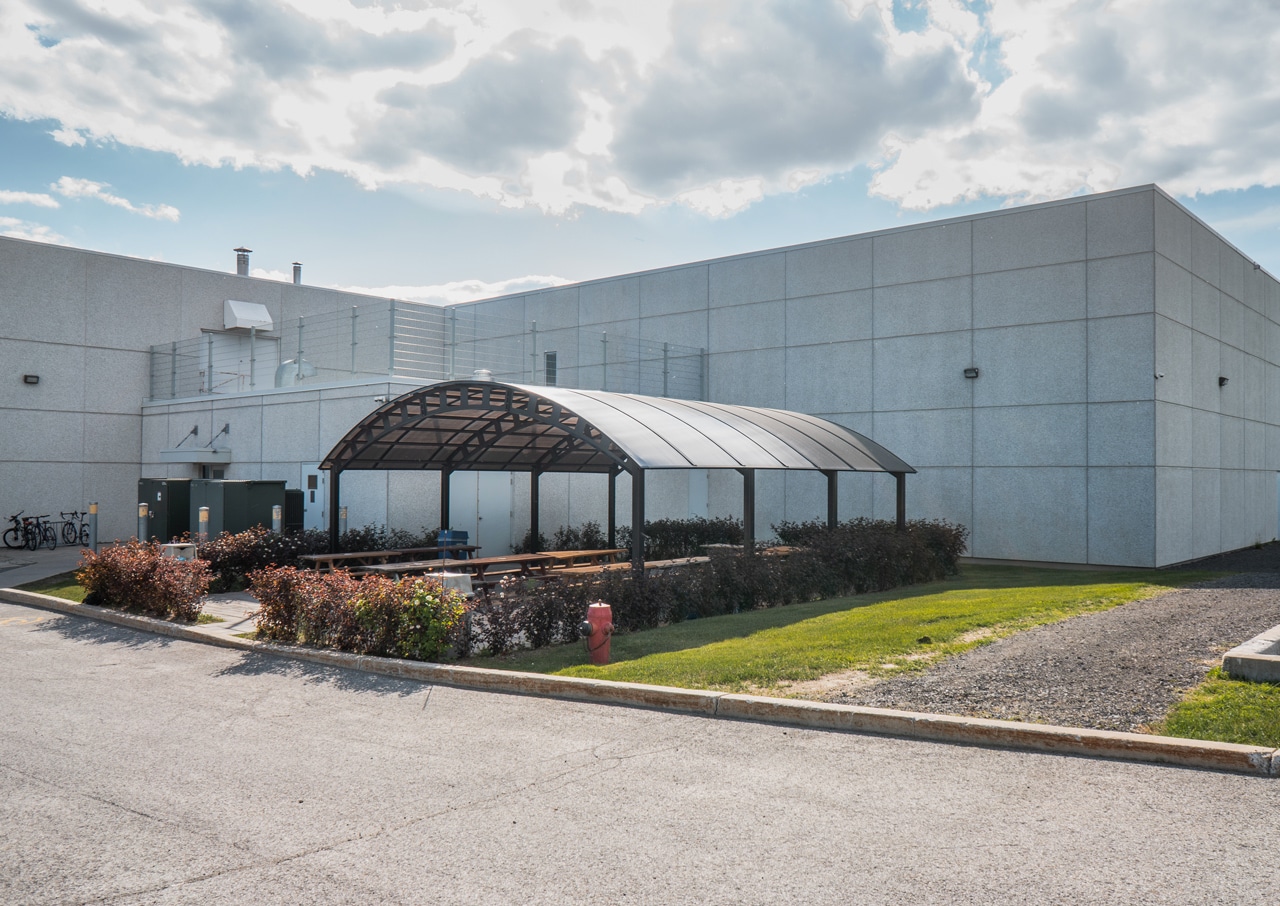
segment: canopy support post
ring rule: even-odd
[[[643,468],[631,473],[632,483],[632,508],[631,557],[633,569],[639,575],[643,575],[644,563],[645,487],[645,474]]]
[[[540,485],[541,471],[530,471],[530,525],[529,530],[530,544],[535,548],[540,547]],[[529,553],[539,552],[534,550]]]
[[[450,495],[451,477],[453,470],[443,468],[440,472],[440,518],[439,531],[447,531],[451,530],[451,517],[450,510],[451,504]]]
[[[900,472],[893,473],[896,480],[896,522],[898,531],[906,531],[906,473]]]
[[[838,524],[838,471],[829,470],[823,472],[827,479],[827,525],[829,530],[835,530]]]
[[[738,469],[744,478],[743,493],[743,518],[744,540],[744,552],[749,555],[754,554],[756,533],[755,518],[755,469]]]
[[[328,490],[329,490],[328,513],[330,544],[329,542],[330,554],[339,552],[340,522],[340,512],[339,508],[340,494],[340,470],[332,467],[329,471]]]
[[[620,471],[612,468],[607,477],[608,484],[607,491],[607,525],[608,535],[607,546],[612,549],[617,547],[617,539],[616,524],[617,510],[616,479]]]

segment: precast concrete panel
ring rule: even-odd
[[[1158,313],[1187,326],[1194,326],[1192,294],[1194,277],[1190,272],[1161,255],[1157,254],[1154,261],[1155,267],[1155,308]]]
[[[1244,443],[1243,466],[1246,470],[1260,471],[1268,468],[1266,449],[1266,425],[1260,421],[1244,420]]]
[[[1217,289],[1199,278],[1193,278],[1192,285],[1192,326],[1198,331],[1215,339],[1221,338],[1221,309],[1220,294]]]
[[[1086,317],[1086,267],[1084,261],[1066,264],[980,274],[973,276],[973,326],[979,328],[1017,326],[1035,323],[1080,320]]]
[[[1155,242],[1154,209],[1155,191],[1149,188],[1141,191],[1122,194],[1086,201],[1087,255],[1093,259],[1153,251]]]
[[[264,432],[271,429],[265,425],[264,408],[258,400],[242,398],[232,401],[214,401],[210,412],[211,424],[208,434],[198,438],[193,438],[183,446],[194,444],[202,448],[213,441],[218,448],[230,448],[234,463],[253,463],[261,460],[264,446]],[[225,433],[221,433],[225,425],[228,429]],[[221,434],[215,442],[214,436]]]
[[[159,343],[198,337],[202,329],[223,329],[224,308],[226,299],[233,299],[261,304],[267,307],[273,318],[278,318],[281,311],[281,284],[256,278],[182,268],[181,272],[180,291],[177,308],[179,318],[169,318],[167,335],[151,342]],[[149,343],[140,344],[139,348],[146,349]]]
[[[1083,402],[1086,398],[1086,321],[1077,321],[979,330],[973,331],[973,362],[980,370],[980,376],[972,381],[975,406],[999,406]]]
[[[738,405],[749,405],[770,408],[786,408],[786,368],[787,350],[780,348],[766,350],[720,353],[710,355],[710,400],[717,402]]]
[[[786,300],[786,344],[791,347],[866,339],[872,337],[872,304],[873,292],[869,290],[858,290]]]
[[[1155,338],[1154,315],[1147,314],[1098,319],[1088,321],[1088,398],[1090,402],[1154,400]]]
[[[388,489],[390,482],[399,483],[400,479],[418,478],[417,473],[388,473],[369,471],[353,471],[342,475],[340,488],[341,506],[346,506],[348,531],[368,526],[384,526],[415,530],[422,521],[413,518],[421,515],[421,508],[406,488],[397,488],[398,493],[392,494]],[[287,473],[272,477],[276,480],[284,480],[288,488],[305,488],[305,483],[301,484],[297,464],[292,464]],[[388,505],[393,498],[401,502],[394,519]],[[438,504],[429,521],[433,527],[438,520]]]
[[[1243,303],[1245,297],[1244,278],[1245,260],[1241,254],[1224,242],[1220,244],[1220,269],[1218,287],[1225,295]]]
[[[1242,347],[1247,354],[1262,359],[1267,356],[1267,318],[1246,306],[1243,310],[1243,343]]]
[[[1185,468],[1156,468],[1156,567],[1184,562],[1194,557],[1193,536],[1193,470]]]
[[[1157,466],[1189,468],[1194,465],[1194,410],[1187,406],[1162,402],[1155,402],[1155,462]]]
[[[1193,383],[1191,404],[1196,408],[1215,412],[1219,411],[1222,404],[1222,396],[1218,378],[1221,374],[1221,344],[1215,339],[1197,331],[1192,338],[1192,365]]]
[[[708,331],[710,347],[718,353],[781,347],[785,345],[786,302],[780,300],[712,309],[709,314]]]
[[[1245,309],[1242,303],[1224,294],[1219,294],[1219,301],[1220,318],[1219,323],[1219,337],[1223,343],[1238,349],[1244,349],[1244,317]]]
[[[867,434],[917,469],[924,467],[968,467],[974,463],[973,439],[975,421],[982,410],[960,409],[918,410],[904,412],[882,411],[874,414],[872,430]],[[908,478],[908,494],[914,478]]]
[[[301,394],[289,394],[287,400],[263,398],[263,459],[269,461],[293,461],[301,463],[318,463],[333,444],[324,445],[319,435],[319,395],[315,391]]]
[[[972,282],[970,276],[893,285],[875,289],[873,300],[873,336],[878,337],[904,336],[965,330],[972,326]]]
[[[558,306],[563,306],[576,312],[579,287],[571,286],[536,291],[525,295],[500,298],[479,303],[477,310],[482,317],[514,325],[522,325],[532,319],[530,309],[548,313]]]
[[[971,527],[973,523],[973,471],[967,468],[925,467],[907,478],[907,519],[941,519]],[[878,475],[873,483],[875,518],[890,521],[896,519],[896,489],[894,481],[888,476]]]
[[[87,256],[85,266],[85,323],[81,326],[87,345],[105,348],[147,350],[150,346],[171,341],[180,330],[177,301],[181,296],[183,277],[181,269],[170,266],[156,266],[150,262],[106,256]],[[207,326],[221,327],[222,303],[218,301],[218,322]]]
[[[690,312],[643,319],[638,323],[639,336],[644,339],[656,342],[668,342],[690,347],[707,348],[709,344],[708,339],[708,317],[706,312]]]
[[[137,464],[141,458],[142,442],[141,419],[135,415],[125,415],[86,413],[83,417],[83,435],[80,446],[71,451],[72,457],[87,464],[108,463]]]
[[[1037,560],[1072,563],[1087,563],[1087,488],[1085,468],[974,468],[973,473],[973,491],[972,556],[985,558]]]
[[[1087,415],[1085,403],[1065,404],[994,407],[980,407],[972,410],[973,430],[973,464],[980,467],[1044,466],[1048,467],[1087,466]]]
[[[967,407],[971,405],[973,381],[964,378],[963,371],[971,362],[970,332],[959,332],[880,339],[872,341],[873,359],[873,408],[878,411]]]
[[[1192,229],[1193,219],[1185,210],[1162,194],[1157,192],[1154,197],[1155,250],[1164,257],[1188,271],[1192,269]]]
[[[794,249],[786,251],[786,297],[791,298],[826,294],[868,288],[872,286],[873,241],[869,238],[828,243],[805,248]]]
[[[1124,467],[1155,466],[1156,460],[1155,402],[1150,401],[1130,402],[1091,403],[1088,407],[1088,466],[1093,467]]]
[[[653,272],[640,275],[640,317],[646,318],[658,315],[701,310],[708,308],[708,265],[694,265]]]
[[[968,275],[971,271],[972,241],[972,223],[960,222],[904,230],[873,237],[873,277],[875,286],[879,286]]]
[[[1035,208],[979,218],[974,221],[973,244],[973,273],[980,273],[1062,263],[1084,259],[1086,250],[1086,206],[1082,201],[1066,204]]]
[[[1237,470],[1244,468],[1244,441],[1245,435],[1243,419],[1227,415],[1221,415],[1219,424],[1221,449],[1219,463],[1219,468],[1226,470]]]
[[[1155,310],[1155,294],[1154,255],[1148,253],[1088,261],[1088,316],[1095,317],[1148,313]]]
[[[1155,506],[1155,471],[1154,467],[1136,468],[1091,467],[1088,471],[1089,564],[1155,567]]]
[[[1221,467],[1222,440],[1221,425],[1222,416],[1217,413],[1199,409],[1192,409],[1192,467],[1199,469],[1217,469]]]
[[[1237,550],[1247,545],[1250,541],[1251,532],[1246,517],[1244,472],[1236,469],[1224,469],[1220,472],[1221,502],[1221,536],[1220,543],[1223,550]]]
[[[83,344],[89,339],[86,329],[86,264],[92,254],[45,244],[0,238],[0,338],[64,344]]]
[[[1220,359],[1219,376],[1228,378],[1228,383],[1219,386],[1220,405],[1218,410],[1225,415],[1243,416],[1244,408],[1244,354],[1237,348],[1221,344],[1219,348]]]
[[[1267,299],[1266,284],[1267,276],[1259,267],[1245,260],[1243,281],[1244,289],[1244,294],[1242,301],[1252,310],[1266,317],[1267,313],[1266,297]]]
[[[786,295],[786,254],[779,252],[740,257],[714,262],[709,265],[709,305],[714,308],[784,299]]]
[[[43,499],[48,501],[53,515],[71,509],[88,510],[88,503],[99,502],[99,541],[103,543],[118,540],[126,540],[134,536],[137,530],[137,483],[141,476],[139,466],[135,463],[123,464],[96,464],[82,466],[78,476],[73,470],[65,473],[66,483],[53,488]],[[59,476],[47,476],[56,480]]]
[[[1185,405],[1192,405],[1195,395],[1195,377],[1193,365],[1193,350],[1196,334],[1187,326],[1159,315],[1155,319],[1155,362],[1153,374],[1155,399]],[[1163,375],[1156,379],[1155,374]]]
[[[868,411],[872,410],[872,344],[869,340],[810,346],[791,347],[785,350],[785,408],[816,414],[824,414]],[[893,445],[877,440],[890,449]]]
[[[3,380],[0,380],[0,409],[39,409],[49,411],[80,411],[86,408],[85,349],[81,346],[69,344],[59,345],[0,339],[0,361],[4,366]],[[27,374],[35,374],[40,382],[34,385],[24,383],[21,378]]]
[[[84,408],[88,411],[95,411],[137,415],[140,403],[150,394],[150,357],[147,351],[108,349],[84,347],[82,359],[69,350],[65,358],[59,357],[60,373],[56,378],[59,383],[77,379],[83,382]]]
[[[608,476],[589,474],[568,474],[568,491],[566,499],[570,507],[565,525],[580,528],[587,522],[596,522],[603,531],[607,531],[608,503]],[[689,473],[685,472],[666,473],[675,478],[674,485],[679,502],[679,509],[672,512],[673,517],[683,518],[687,513],[688,499]]]
[[[1246,354],[1242,356],[1243,372],[1242,377],[1243,417],[1259,421],[1265,420],[1266,412],[1266,363],[1256,356]]]
[[[639,277],[625,277],[583,284],[579,287],[578,298],[579,323],[584,325],[603,322],[634,321],[640,317],[639,294]]]
[[[1280,472],[1280,425],[1270,424],[1265,426],[1266,440],[1266,469],[1275,472]]]
[[[1221,242],[1214,233],[1200,223],[1193,220],[1191,226],[1191,271],[1202,280],[1215,287],[1220,287],[1220,270]]]
[[[2,412],[5,430],[0,430],[0,461],[25,462],[37,464],[47,462],[83,462],[85,449],[84,424],[85,415],[80,412],[47,411],[39,409],[13,409]]]
[[[1268,363],[1264,367],[1266,422],[1273,425],[1280,425],[1280,366],[1273,365]]]
[[[827,479],[821,473],[795,470],[784,472],[785,502],[785,511],[781,514],[782,519],[793,522],[817,521],[825,524],[827,512]],[[841,519],[851,517],[847,511],[840,511],[839,515]],[[843,482],[847,476],[854,473],[845,473],[840,475],[839,481]]]
[[[1197,558],[1208,556],[1225,550],[1221,543],[1221,471],[1215,468],[1211,469],[1198,468],[1193,470],[1192,527],[1192,557]]]

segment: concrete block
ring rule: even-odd
[[[1155,402],[1131,402],[1091,403],[1088,407],[1088,463],[1090,467],[1153,467],[1157,461],[1156,457]]]
[[[1157,312],[1188,326],[1194,325],[1192,295],[1192,286],[1194,279],[1190,272],[1160,255],[1156,255],[1154,260],[1155,268],[1155,307]]]
[[[710,347],[718,353],[779,347],[785,345],[785,322],[786,306],[782,300],[729,307],[713,308],[709,314],[708,330]]]
[[[1154,202],[1155,237],[1155,249],[1160,255],[1189,271],[1192,265],[1192,229],[1193,219],[1186,210],[1160,193],[1155,193]]]
[[[1196,331],[1192,337],[1192,370],[1193,376],[1192,405],[1200,409],[1216,412],[1220,410],[1222,403],[1222,394],[1218,379],[1221,374],[1221,345],[1217,340]]]
[[[1252,265],[1247,263],[1242,255],[1226,243],[1221,243],[1219,248],[1220,258],[1219,289],[1227,296],[1238,301],[1244,302],[1245,292],[1244,278],[1246,265],[1252,271]]]
[[[583,284],[578,289],[578,301],[579,323],[583,325],[630,320],[635,320],[640,317],[638,277],[620,277],[614,279]]]
[[[868,288],[872,286],[872,272],[873,242],[869,239],[845,240],[786,251],[786,296],[790,298],[843,292]]]
[[[906,477],[906,507],[908,519],[942,519],[968,526],[973,523],[973,472],[967,468],[925,467]],[[890,476],[879,475],[873,485],[875,518],[891,520],[896,519],[896,483]]]
[[[1193,411],[1189,406],[1160,402],[1155,403],[1155,464],[1161,467],[1178,467],[1189,468],[1194,464],[1193,441]]]
[[[1248,470],[1264,470],[1268,469],[1266,444],[1267,434],[1267,426],[1260,421],[1244,420],[1244,434],[1243,467]]]
[[[751,303],[783,299],[786,295],[786,254],[781,252],[736,257],[709,264],[709,305],[713,308],[725,306],[738,306]]]
[[[973,332],[973,364],[980,368],[980,377],[966,382],[973,386],[974,406],[998,406],[1082,402],[1086,399],[1086,322],[1070,322],[977,330]]]
[[[1245,432],[1243,419],[1224,415],[1220,419],[1219,425],[1220,435],[1220,453],[1219,464],[1220,468],[1225,470],[1230,469],[1236,470],[1244,468],[1244,444]]]
[[[874,291],[873,314],[873,330],[876,337],[898,336],[964,330],[971,326],[972,307],[971,278],[966,277],[900,284],[878,288]]]
[[[0,241],[0,337],[17,340],[80,344],[88,340],[86,329],[86,275],[89,263],[96,255],[46,244],[5,239]]]
[[[1216,339],[1221,337],[1221,313],[1220,294],[1218,290],[1201,279],[1193,279],[1192,286],[1192,326],[1197,330]]]
[[[973,461],[973,438],[974,420],[982,410],[960,409],[916,410],[904,412],[877,412],[874,417],[872,438],[916,468],[970,466]]]
[[[1086,271],[1084,262],[974,275],[973,280],[973,325],[979,328],[1082,319],[1086,316]]]
[[[1217,469],[1204,469],[1198,468],[1193,470],[1192,513],[1192,558],[1206,557],[1224,551],[1221,542],[1221,492],[1220,477],[1222,473]]]
[[[864,339],[872,337],[872,290],[856,291],[791,299],[786,301],[786,341],[788,346],[796,346]]]
[[[1151,567],[1155,566],[1156,526],[1155,468],[1124,468],[1090,467],[1088,479],[1089,562],[1094,564]]]
[[[1193,535],[1193,471],[1185,468],[1156,468],[1156,567],[1185,562],[1194,556]]]
[[[957,332],[873,340],[873,365],[874,409],[880,411],[965,407],[971,404],[972,382],[963,378],[963,369],[971,362],[969,332]]]
[[[1215,412],[1192,409],[1192,466],[1199,469],[1219,469],[1221,464],[1222,442],[1221,424],[1222,416]]]
[[[1044,466],[1048,467],[1085,466],[1087,462],[1087,431],[1086,406],[1081,403],[1070,404],[974,408],[973,413],[973,464],[980,467]]]
[[[973,273],[979,273],[1083,260],[1086,256],[1086,204],[1081,202],[1016,211],[980,218],[974,221],[973,250]]]
[[[1245,309],[1243,304],[1225,295],[1219,295],[1219,337],[1222,342],[1238,349],[1243,349],[1244,343],[1244,315]]]
[[[1188,327],[1158,314],[1155,319],[1155,363],[1153,375],[1155,399],[1182,405],[1191,405],[1194,398],[1195,378],[1193,368],[1193,348],[1196,334]],[[1154,379],[1154,374],[1163,374],[1162,378]]]
[[[1222,242],[1212,231],[1194,219],[1191,225],[1191,271],[1199,278],[1215,288],[1220,288],[1220,263]]]
[[[1088,313],[1091,318],[1151,312],[1155,310],[1155,256],[1150,253],[1089,261],[1088,266]]]
[[[872,409],[872,344],[869,340],[821,345],[796,347],[785,350],[785,408],[817,414],[861,412]]]
[[[1241,357],[1243,365],[1243,401],[1242,414],[1244,418],[1260,421],[1265,420],[1266,414],[1267,389],[1266,384],[1267,366],[1263,360],[1254,356],[1246,354]]]
[[[1227,415],[1242,416],[1244,412],[1245,379],[1244,370],[1244,354],[1238,349],[1221,343],[1219,347],[1220,363],[1219,375],[1228,378],[1228,384],[1219,387],[1220,404],[1219,411]]]
[[[36,409],[46,411],[81,411],[86,409],[86,388],[91,382],[86,376],[86,348],[78,345],[54,345],[0,338],[0,361],[4,366],[3,378],[0,382],[0,409]],[[145,389],[145,355],[138,368],[138,353],[128,353],[135,368],[121,377],[141,382]],[[96,390],[98,381],[109,385],[117,374],[98,370],[92,382]],[[33,385],[23,383],[22,375],[37,374],[40,383]],[[145,393],[129,395],[134,412]]]
[[[703,264],[657,271],[640,275],[640,317],[645,318],[658,315],[707,309],[709,302],[708,275],[710,266]]]
[[[1087,470],[1083,468],[975,468],[973,472],[974,492],[974,515],[970,547],[972,556],[1074,563],[1086,562],[1088,554],[1087,499]]]
[[[1244,474],[1241,470],[1225,469],[1220,472],[1221,503],[1220,542],[1221,550],[1236,550],[1246,546],[1250,535],[1246,512]]]
[[[1155,243],[1155,226],[1154,191],[1137,192],[1086,201],[1087,253],[1091,259],[1153,251]]]
[[[969,221],[928,227],[910,228],[874,237],[873,241],[874,281],[875,286],[961,276],[971,273],[972,247],[972,225]]]
[[[1088,322],[1088,396],[1090,402],[1145,400],[1154,399],[1155,348],[1154,315],[1130,315],[1120,317],[1092,319]]]
[[[717,402],[777,408],[786,408],[786,350],[778,349],[720,353],[710,355],[710,399]]]

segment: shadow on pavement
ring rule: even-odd
[[[359,671],[304,662],[277,655],[245,652],[238,663],[223,668],[213,673],[214,677],[274,675],[302,681],[306,683],[331,685],[342,690],[405,697],[421,693],[432,684],[422,682],[398,679]]]
[[[36,632],[55,632],[69,640],[103,644],[119,645],[133,649],[156,648],[167,648],[179,640],[99,621],[88,617],[81,617],[65,614],[51,614],[49,618],[40,621],[35,627]]]

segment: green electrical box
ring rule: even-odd
[[[138,486],[138,503],[148,505],[149,539],[153,538],[165,543],[180,539],[189,529],[191,511],[191,496],[193,480],[189,479],[140,479]]]
[[[273,507],[278,505],[284,508],[286,504],[285,481],[192,480],[190,511],[190,532],[194,538],[199,532],[199,508],[206,505],[209,509],[208,536],[211,540],[223,532],[238,533],[261,524],[268,529],[272,528]]]

